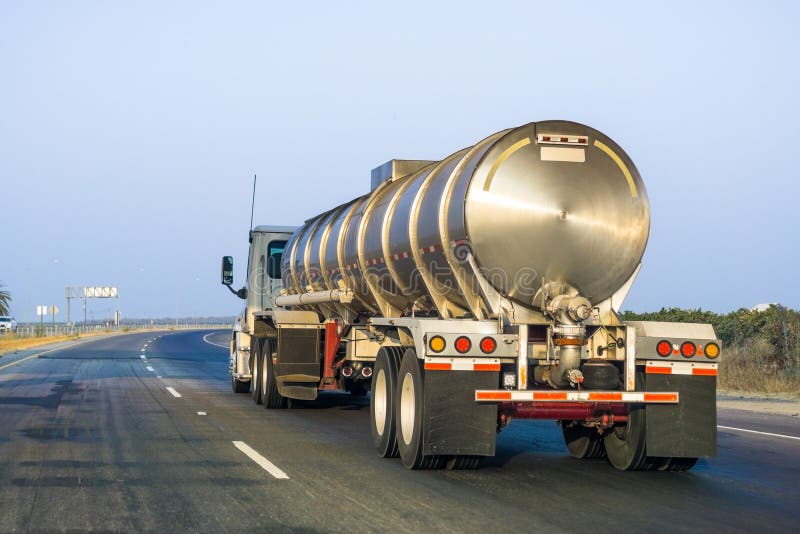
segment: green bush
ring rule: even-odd
[[[723,344],[723,351],[720,359],[718,383],[722,390],[773,394],[778,393],[790,393],[800,397],[800,312],[772,304],[767,310],[761,311],[742,309],[726,314],[718,314],[700,309],[688,310],[677,308],[663,308],[657,312],[637,313],[626,311],[622,313],[623,320],[636,320],[711,323]]]

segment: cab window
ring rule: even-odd
[[[287,241],[271,241],[268,245],[267,249],[268,255],[268,263],[267,268],[268,276],[273,279],[281,279],[281,270],[280,266],[282,255]]]

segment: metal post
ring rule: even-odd
[[[86,291],[84,288],[84,327],[88,326],[87,325],[87,302]]]

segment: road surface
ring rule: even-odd
[[[398,460],[378,459],[370,442],[368,401],[336,393],[324,394],[317,402],[277,412],[254,405],[249,395],[233,395],[227,373],[226,334],[221,332],[136,333],[102,339],[58,350],[4,368],[13,358],[0,358],[0,532],[75,531],[283,531],[502,532],[539,531],[554,532],[685,531],[796,532],[800,514],[800,438],[800,417],[769,416],[734,410],[720,410],[719,458],[701,461],[690,473],[616,472],[604,461],[579,461],[567,457],[558,427],[547,421],[514,421],[498,438],[498,454],[477,471],[407,471]]]

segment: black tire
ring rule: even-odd
[[[644,404],[630,404],[627,423],[621,423],[606,432],[603,440],[609,462],[616,468],[620,470],[655,470],[659,464],[659,458],[646,456],[646,410]],[[638,372],[636,376],[636,384],[637,390],[645,390],[643,373]]]
[[[251,396],[256,404],[261,404],[260,374],[261,364],[262,342],[260,339],[255,339],[251,344],[251,380],[252,384],[251,391]]]
[[[233,392],[238,394],[241,393],[248,393],[250,390],[250,381],[241,381],[235,378],[236,377],[231,377],[232,387]]]
[[[407,349],[404,353],[400,367],[396,392],[395,414],[398,450],[403,465],[409,469],[436,469],[442,466],[444,458],[437,455],[423,455],[424,415],[424,367],[413,349]]]
[[[609,461],[617,470],[642,470],[648,468],[648,459],[646,455],[645,430],[645,405],[630,405],[627,423],[618,425],[607,431],[604,437],[604,443]]]
[[[372,377],[372,393],[370,399],[370,426],[374,445],[379,456],[389,458],[398,456],[398,447],[396,437],[395,414],[395,395],[400,362],[403,350],[401,347],[382,347],[377,354]]]
[[[660,458],[656,468],[661,471],[667,471],[680,472],[690,470],[697,462],[698,458],[681,458],[668,457],[664,458]]]
[[[263,344],[260,373],[260,379],[261,397],[262,403],[266,409],[282,409],[287,408],[287,398],[283,396],[279,393],[272,363],[273,343],[271,339],[265,339]]]
[[[482,456],[459,455],[457,456],[453,456],[446,460],[445,467],[449,470],[473,470],[478,468],[483,458]]]
[[[606,453],[602,437],[596,429],[584,426],[577,421],[562,421],[562,431],[565,443],[569,453],[573,458],[584,459],[602,458],[606,457]]]

